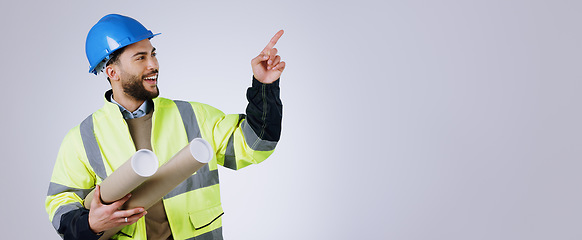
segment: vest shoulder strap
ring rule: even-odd
[[[198,124],[194,111],[191,104],[189,102],[178,100],[174,100],[175,103],[179,111],[186,131],[188,138],[188,142],[192,141],[195,138],[200,138],[201,136],[200,130]]]
[[[83,143],[85,149],[86,155],[90,164],[97,176],[104,180],[107,176],[107,175],[103,161],[102,155],[94,133],[93,114],[90,114],[80,125],[80,132]]]

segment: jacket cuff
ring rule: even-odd
[[[99,239],[99,237],[104,233],[102,232],[97,234],[93,232],[93,231],[90,227],[88,218],[89,214],[85,214],[81,215],[78,224],[78,231],[80,239]]]
[[[260,82],[253,76],[253,80],[252,87],[248,88],[246,96],[247,96],[248,104],[246,110],[246,121],[254,133],[258,136],[260,140],[274,141],[275,142],[280,139],[282,114],[282,110],[283,106],[280,97],[279,79],[270,84],[264,84]]]
[[[92,231],[89,225],[89,219],[88,221],[89,214],[89,210],[82,208],[75,210],[71,211],[68,213],[64,214],[61,220],[61,226],[59,230],[59,233],[63,234],[63,239],[67,240],[71,239],[96,240],[101,237],[102,233],[97,234]]]

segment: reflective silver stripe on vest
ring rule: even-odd
[[[278,142],[274,141],[263,140],[259,138],[249,124],[248,124],[246,120],[245,120],[241,123],[241,127],[244,135],[245,141],[249,147],[253,150],[258,151],[269,151],[274,150]]]
[[[225,151],[225,155],[224,164],[223,166],[234,170],[237,170],[236,158],[234,150],[234,133],[236,132],[233,132],[230,137]],[[241,120],[245,119],[247,115],[243,114],[239,114],[239,118],[238,122],[240,125]]]
[[[178,100],[174,100],[175,103],[179,110],[188,138],[188,142],[192,141],[195,138],[199,138],[202,136],[201,135],[197,120],[191,104],[189,102]]]
[[[187,240],[221,240],[223,239],[222,232],[222,227],[219,227],[219,228],[192,238],[186,239]]]
[[[52,224],[57,232],[60,227],[60,222],[63,215],[73,210],[75,210],[83,207],[80,202],[75,202],[73,203],[72,203],[60,206],[56,211],[53,218],[52,223]]]
[[[236,159],[234,151],[234,132],[232,133],[230,137],[227,145],[225,153],[224,164],[223,166],[234,170],[237,170]]]
[[[209,171],[208,165],[206,165],[198,170],[196,174],[193,175],[180,184],[164,197],[164,200],[187,192],[214,185],[219,183],[218,170]],[[185,101],[175,100],[174,101],[180,113],[189,142],[196,138],[200,138],[201,134],[195,114],[191,104]]]
[[[164,199],[168,199],[186,192],[193,191],[198,189],[207,187],[215,185],[219,183],[219,179],[218,170],[209,171],[209,167],[207,163],[206,165],[197,171],[197,173],[191,176],[183,182],[181,183],[169,193],[163,197]]]
[[[99,176],[102,180],[106,178],[107,174],[105,168],[102,158],[101,152],[94,133],[94,127],[93,122],[92,115],[90,115],[80,124],[80,132],[86,154],[90,164],[97,176]]]
[[[59,194],[65,192],[72,192],[79,196],[82,200],[83,199],[93,190],[91,189],[82,189],[74,188],[59,184],[52,182],[50,182],[48,191],[47,196],[51,196]]]

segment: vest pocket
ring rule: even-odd
[[[196,230],[199,230],[211,224],[223,215],[223,210],[220,204],[216,206],[210,208],[195,212],[189,214],[190,221]]]

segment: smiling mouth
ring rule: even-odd
[[[147,77],[143,78],[143,80],[153,85],[157,84],[157,82],[158,74],[154,74],[154,75]]]

